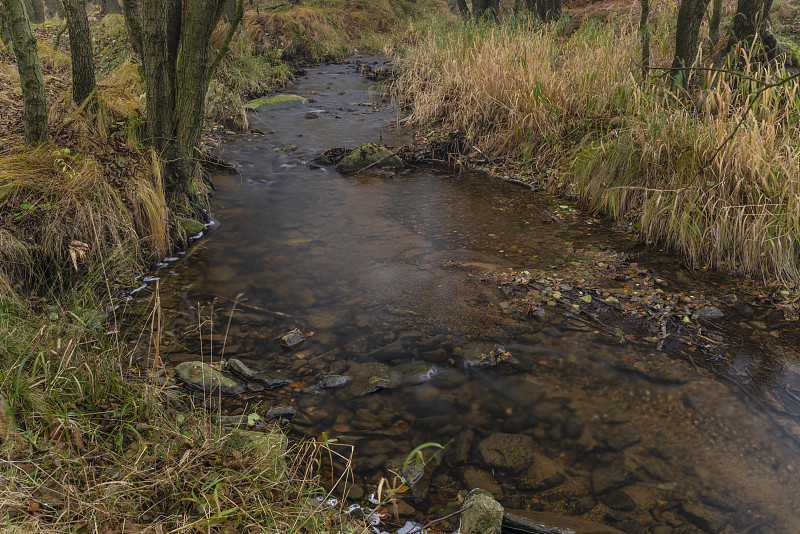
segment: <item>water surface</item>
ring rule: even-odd
[[[475,173],[440,167],[417,167],[350,178],[312,160],[330,147],[352,147],[369,140],[396,147],[409,141],[398,126],[398,111],[382,103],[378,86],[356,75],[353,63],[312,67],[291,90],[313,100],[302,107],[259,114],[252,123],[258,130],[224,146],[222,157],[235,162],[242,174],[215,176],[214,218],[218,221],[184,258],[157,271],[168,330],[164,347],[170,360],[239,358],[254,369],[289,378],[290,386],[270,391],[253,390],[224,404],[233,413],[241,413],[257,402],[298,407],[292,431],[354,445],[355,486],[350,489],[351,501],[365,498],[416,445],[432,441],[449,446],[427,466],[425,477],[404,495],[404,519],[435,517],[457,506],[458,494],[478,485],[494,493],[507,508],[538,510],[575,516],[630,532],[800,532],[796,443],[786,433],[795,416],[765,409],[762,400],[672,354],[626,342],[555,308],[540,318],[505,312],[506,296],[480,276],[510,267],[558,269],[571,263],[575,249],[635,251],[674,285],[692,285],[713,293],[713,274],[697,277],[669,267],[669,257],[637,248],[635,238],[585,214],[555,223],[551,214],[572,210],[562,201]],[[485,368],[464,365],[502,345],[519,363]],[[312,335],[298,351],[282,352],[274,337],[294,326]],[[741,343],[731,348],[734,363],[740,350],[764,359],[762,345]],[[790,365],[762,378],[768,385],[796,370]],[[348,377],[344,388],[319,387],[330,376]],[[517,442],[533,446],[520,461],[508,447]],[[797,338],[794,326],[778,326],[778,341]],[[732,326],[751,326],[753,315]]]

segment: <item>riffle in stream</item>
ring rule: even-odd
[[[397,126],[398,111],[381,101],[379,87],[358,75],[352,62],[311,68],[291,89],[311,100],[307,105],[257,114],[252,125],[264,134],[245,135],[221,148],[222,156],[238,165],[240,175],[215,175],[214,226],[182,257],[155,270],[166,324],[162,350],[169,365],[188,360],[240,359],[252,369],[290,382],[275,390],[253,383],[245,394],[223,400],[226,414],[248,413],[256,403],[297,407],[291,431],[353,445],[354,483],[347,486],[351,503],[366,499],[415,446],[431,441],[448,446],[427,465],[422,479],[401,496],[400,521],[439,517],[458,507],[458,494],[479,486],[493,493],[505,507],[572,516],[632,533],[747,532],[779,533],[800,532],[800,498],[796,442],[768,411],[740,388],[707,372],[698,372],[688,360],[650,346],[629,343],[554,307],[538,317],[511,310],[498,286],[480,280],[486,272],[515,268],[555,269],[570,262],[573,250],[637,251],[642,264],[672,261],[637,248],[635,238],[587,215],[555,223],[551,212],[566,208],[565,202],[475,173],[447,168],[417,167],[348,178],[312,159],[330,147],[353,147],[369,140],[396,147],[408,142]],[[312,334],[298,350],[284,352],[274,337],[295,326]],[[467,365],[501,348],[514,358],[493,366]],[[154,283],[134,296],[143,310],[152,304]],[[687,282],[667,271],[661,275],[673,285]]]

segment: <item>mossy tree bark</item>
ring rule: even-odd
[[[33,145],[48,142],[47,110],[46,95],[40,61],[38,55],[36,40],[33,35],[23,0],[2,0],[2,5],[11,35],[19,73],[22,91],[25,139],[26,144]]]
[[[730,24],[727,35],[728,41],[715,60],[719,63],[738,43],[755,44],[761,44],[767,53],[772,53],[778,48],[778,41],[769,29],[769,16],[772,5],[772,0],[738,0],[737,11]]]
[[[91,37],[84,0],[63,0],[66,19],[70,40],[70,51],[72,67],[73,99],[77,105],[83,104],[95,90],[96,86],[94,61]]]
[[[202,201],[191,190],[190,185],[197,172],[196,154],[204,116],[206,95],[213,72],[228,49],[243,12],[243,0],[238,1],[236,14],[217,56],[211,61],[209,44],[212,33],[223,14],[227,0],[143,0],[141,12],[136,9],[135,0],[123,0],[123,11],[135,49],[140,50],[147,94],[146,104],[148,132],[152,143],[161,155],[165,165],[162,173],[166,193],[175,207],[196,211]]]
[[[472,0],[472,11],[473,15],[476,20],[485,19],[496,19],[499,11],[499,0]]]
[[[100,0],[100,15],[113,14],[118,14],[122,12],[121,7],[117,0]]]
[[[11,42],[11,35],[5,9],[0,9],[0,39],[5,46]]]
[[[43,0],[25,0],[27,10],[30,22],[38,24],[45,22],[45,17]]]
[[[676,43],[675,53],[672,65],[672,78],[677,86],[685,88],[688,83],[689,74],[698,50],[698,40],[700,28],[709,0],[681,0],[677,18]]]
[[[649,0],[641,0],[641,10],[639,31],[642,50],[641,56],[642,68],[642,73],[643,79],[647,77],[649,72],[650,58],[650,30],[648,21],[650,11]]]
[[[719,32],[721,20],[722,0],[713,0],[712,5],[712,12],[709,21],[709,36],[712,48],[716,46],[719,41],[720,36]]]
[[[57,15],[61,18],[65,18],[64,10],[62,4],[60,0],[45,0],[46,11],[48,11],[50,16]]]
[[[563,0],[527,0],[528,10],[536,15],[540,20],[548,22],[553,20],[557,20],[561,17],[563,5]]]

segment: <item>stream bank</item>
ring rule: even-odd
[[[737,532],[757,526],[759,532],[785,532],[797,529],[796,413],[789,403],[797,375],[790,358],[774,367],[771,339],[787,348],[797,329],[766,310],[738,306],[726,297],[733,279],[671,267],[675,259],[638,244],[635,235],[619,232],[611,222],[584,216],[562,200],[495,180],[481,173],[427,165],[348,178],[313,159],[326,149],[375,141],[397,147],[409,141],[397,127],[399,115],[382,100],[380,88],[356,75],[354,63],[314,67],[292,89],[310,102],[303,106],[261,113],[253,119],[262,134],[244,136],[222,148],[224,158],[237,162],[242,176],[216,176],[215,225],[187,254],[163,264],[131,300],[133,312],[147,317],[158,294],[166,328],[158,350],[168,362],[239,360],[262,377],[288,383],[273,390],[254,382],[241,394],[220,399],[224,415],[235,416],[282,405],[297,411],[283,418],[299,434],[326,438],[354,449],[349,499],[362,502],[414,447],[427,442],[449,444],[402,499],[401,520],[442,516],[458,504],[459,493],[482,486],[508,507],[569,515],[629,532]],[[740,379],[736,386],[692,365],[692,360],[723,366]],[[285,352],[275,338],[296,327],[306,336],[301,346]],[[706,353],[681,338],[705,335],[725,351]],[[598,305],[621,310],[602,317]],[[611,320],[636,311],[641,319]],[[786,392],[776,403],[767,402],[775,392]],[[725,316],[702,311],[712,305]],[[662,322],[651,320],[658,305]],[[744,324],[757,333],[742,334]]]

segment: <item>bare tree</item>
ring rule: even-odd
[[[24,0],[2,0],[2,6],[11,36],[22,88],[25,140],[26,144],[33,145],[48,142],[47,110],[46,95],[40,61],[38,55],[36,40],[32,33]]]
[[[63,0],[63,3],[70,40],[70,51],[72,67],[73,95],[73,100],[80,106],[96,89],[94,60],[91,37],[84,0]]]
[[[536,15],[540,20],[549,22],[550,21],[559,19],[561,17],[563,4],[563,0],[526,0],[529,11],[536,14]]]
[[[675,43],[675,53],[672,65],[672,76],[676,85],[680,87],[686,87],[690,71],[698,51],[698,40],[700,28],[709,0],[681,0],[677,18],[677,26]]]
[[[499,11],[499,0],[472,0],[472,9],[473,15],[477,21],[484,18],[496,19]]]
[[[165,190],[173,202],[195,210],[200,200],[189,186],[197,171],[196,156],[205,110],[205,98],[214,71],[227,51],[236,29],[243,15],[243,0],[238,0],[237,11],[221,48],[212,60],[210,53],[210,36],[221,18],[225,7],[226,0],[143,0],[140,11],[136,0],[123,0],[123,12],[130,37],[142,60],[147,94],[146,103],[148,132],[151,141],[165,162],[164,175]]]

